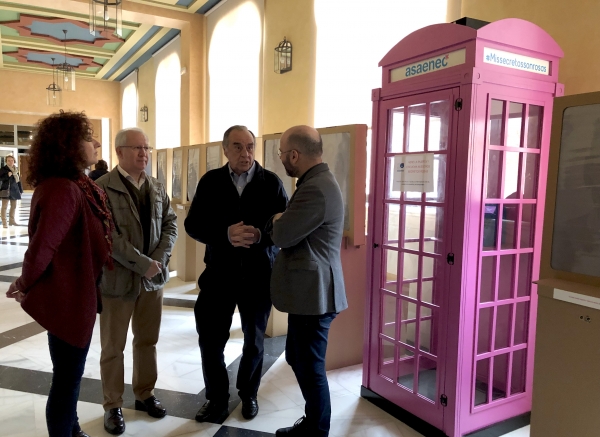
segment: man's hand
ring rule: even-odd
[[[152,260],[151,264],[144,276],[148,279],[152,278],[161,271],[162,267],[162,265],[159,261]]]
[[[8,291],[6,293],[6,297],[8,298],[15,299],[16,301],[20,303],[23,299],[24,297],[24,293],[23,293],[16,288],[16,284],[14,281],[9,287]]]
[[[259,233],[257,229],[251,226],[246,226],[242,221],[233,225],[231,225],[228,229],[230,243],[235,247],[240,247],[249,248],[253,244],[258,241]]]
[[[8,177],[10,177],[14,174],[13,173],[9,171],[8,173]]]

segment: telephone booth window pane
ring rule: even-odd
[[[495,250],[497,242],[498,222],[498,213],[500,205],[496,204],[484,204],[484,216],[483,239],[483,251],[491,250]]]
[[[490,112],[489,129],[489,144],[494,145],[503,146],[504,116],[504,101],[492,99],[491,102]]]
[[[379,355],[381,359],[379,365],[379,373],[393,381],[395,380],[395,372],[396,350],[396,346],[391,341],[381,340],[380,346],[381,350]]]
[[[501,255],[500,258],[499,287],[498,290],[498,300],[504,300],[512,298],[512,292],[514,280],[514,272],[516,256],[514,255]]]
[[[519,178],[519,165],[520,157],[521,153],[517,152],[506,152],[506,165],[504,175],[504,199],[513,199],[518,198],[518,190],[517,190]]]
[[[416,281],[417,280],[410,282],[407,281],[402,284],[401,294],[415,299],[417,298],[418,285]]]
[[[497,307],[495,339],[495,350],[507,348],[510,344],[511,319],[512,313],[512,305],[511,304],[507,305],[502,305]]]
[[[430,107],[429,134],[428,143],[428,151],[432,151],[447,150],[448,138],[448,127],[450,120],[450,100],[442,100],[444,101],[431,102]]]
[[[387,215],[387,219],[386,226],[387,236],[385,244],[394,247],[398,247],[399,233],[399,219],[400,205],[396,204],[386,204]]]
[[[514,352],[513,354],[512,371],[511,394],[516,394],[525,392],[526,388],[526,370],[527,349],[522,349]]]
[[[474,406],[484,405],[483,404],[488,404],[489,376],[490,359],[485,359],[477,362],[476,366],[476,370],[474,390]]]
[[[404,108],[402,107],[391,109],[391,128],[390,139],[388,147],[388,153],[403,153],[404,129]]]
[[[530,295],[531,285],[531,275],[532,261],[533,253],[524,253],[519,255],[519,271],[518,276],[517,297],[524,297]]]
[[[405,214],[404,219],[404,237],[403,248],[418,251],[419,249],[421,218],[421,206],[415,205],[404,205]]]
[[[528,124],[528,131],[526,147],[531,148],[539,149],[540,146],[541,128],[543,120],[543,107],[535,105],[529,105],[529,114],[527,122]]]
[[[532,248],[534,243],[535,211],[535,204],[525,204],[521,206],[523,210],[522,216],[521,229],[521,248]]]
[[[420,350],[427,352],[433,355],[437,355],[436,343],[433,340],[435,336],[435,331],[437,328],[436,321],[436,317],[438,317],[438,311],[421,305],[420,310],[420,338],[419,342],[420,346]]]
[[[384,279],[383,288],[391,292],[395,293],[397,292],[398,274],[398,252],[394,250],[384,249],[383,263],[386,267]]]
[[[477,353],[480,354],[490,352],[491,348],[490,349],[491,328],[493,320],[493,308],[487,307],[489,308],[482,308],[479,312],[479,323],[478,332],[477,349]]]
[[[495,279],[496,261],[496,257],[487,256],[482,258],[481,263],[480,303],[490,302],[494,300]]]
[[[496,150],[490,150],[488,156],[488,165],[487,188],[487,199],[500,199],[500,192],[502,172],[502,166],[503,152]]]
[[[424,237],[424,250],[425,252],[441,254],[443,247],[444,214],[444,207],[425,207],[425,214]]]
[[[387,158],[387,169],[388,167],[387,176],[387,188],[386,199],[391,199],[396,200],[400,199],[401,190],[394,190],[393,184],[394,166],[394,158]]]
[[[511,102],[509,105],[509,113],[507,133],[507,147],[521,147],[521,137],[522,133],[523,119],[524,105],[520,103]]]
[[[435,401],[437,400],[437,363],[425,356],[421,356],[419,359],[419,370],[418,393],[428,399]]]
[[[414,353],[410,350],[403,347],[399,347],[399,370],[398,383],[405,388],[411,392],[413,391],[414,383]]]
[[[424,146],[426,119],[426,104],[420,104],[416,105],[408,106],[408,137],[407,152],[424,152]]]
[[[436,289],[438,282],[434,279],[426,280],[422,281],[421,287],[421,301],[432,304],[439,305],[439,290]]]
[[[396,316],[397,300],[396,298],[385,293],[382,293],[382,321],[383,319],[382,333],[390,338],[395,339],[396,337],[396,324],[397,318]]]
[[[414,322],[417,316],[416,311],[416,304],[403,299],[401,299],[400,310],[401,312],[400,317],[401,321],[410,321]]]
[[[492,392],[492,402],[499,399],[506,398],[507,394],[507,378],[509,358],[509,354],[502,354],[494,357],[494,373],[492,381],[493,385]]]
[[[403,256],[403,280],[409,280],[418,278],[418,272],[419,256],[414,254],[404,253]]]
[[[512,249],[516,248],[516,242],[518,219],[519,204],[506,204],[503,206],[502,229],[501,249]]]
[[[529,301],[525,302],[521,302],[517,303],[516,313],[515,320],[515,325],[514,344],[517,345],[527,343],[528,332],[529,318]]]
[[[434,160],[433,165],[434,165],[433,174],[433,185],[434,191],[426,193],[426,200],[432,202],[445,202],[446,175],[447,159],[447,155],[443,154],[437,154],[434,156]]]
[[[523,196],[524,199],[533,199],[537,198],[538,175],[539,173],[539,154],[530,153],[526,153],[524,157],[524,173]]]

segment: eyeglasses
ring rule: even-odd
[[[153,148],[148,146],[119,146],[122,148],[128,148],[133,150],[138,153],[141,151],[142,151],[145,153],[151,153],[153,152]]]
[[[284,151],[278,150],[277,153],[280,158],[282,154],[288,153],[294,150],[295,149],[291,149],[287,151]]]

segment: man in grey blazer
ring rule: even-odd
[[[331,413],[330,395],[325,369],[325,359],[329,327],[337,314],[348,307],[346,298],[340,254],[344,220],[344,207],[341,191],[327,164],[321,160],[323,148],[320,133],[308,126],[296,126],[286,131],[281,138],[279,154],[288,175],[298,178],[297,187],[284,213],[276,214],[267,228],[275,245],[281,248],[275,260],[271,280],[271,296],[273,304],[278,310],[288,313],[288,333],[286,345],[286,359],[294,371],[305,401],[305,415],[291,427],[278,429],[275,436],[302,436],[327,437],[329,433]]]

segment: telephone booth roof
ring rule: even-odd
[[[406,68],[422,63],[426,69],[423,60],[430,61],[429,67],[435,68],[435,58],[449,54],[458,54],[458,60],[454,60],[454,64],[435,72],[430,69],[427,73],[438,75],[445,69],[447,73],[461,69],[456,67],[480,68],[538,80],[557,83],[558,79],[558,69],[552,66],[565,55],[561,48],[549,34],[537,25],[521,19],[510,18],[494,22],[478,29],[452,23],[437,24],[425,27],[408,35],[392,48],[379,63],[383,70],[383,88],[405,79],[412,79],[410,70],[403,74]],[[464,48],[465,53],[457,53]]]

